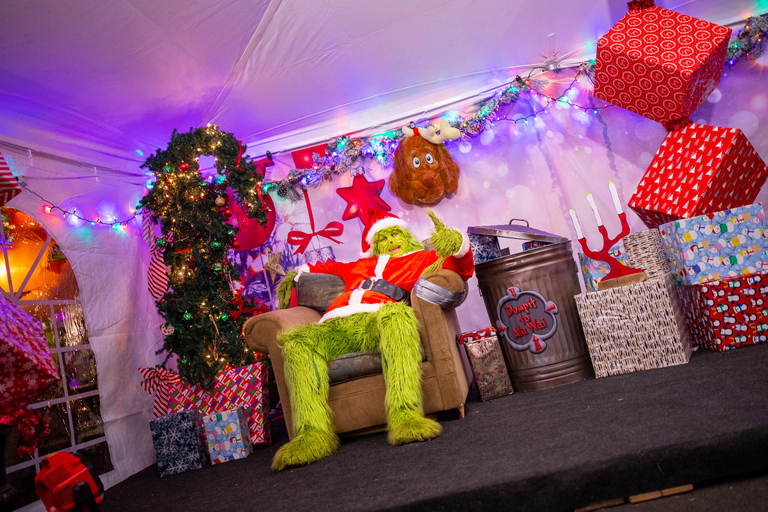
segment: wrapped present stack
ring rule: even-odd
[[[479,390],[481,399],[485,401],[512,394],[513,389],[505,363],[503,354],[497,338],[496,328],[491,328],[465,333],[458,337],[458,342],[465,346]]]
[[[269,407],[267,370],[264,363],[256,363],[239,368],[227,368],[217,375],[210,392],[197,385],[188,384],[181,380],[172,371],[155,369],[140,369],[145,380],[141,384],[150,394],[155,393],[154,416],[158,417],[167,411],[174,412],[196,409],[205,415],[242,408],[246,416],[250,439],[253,445],[268,446],[271,442],[270,428],[268,418]]]
[[[208,449],[212,464],[219,464],[225,462],[244,458],[252,453],[252,446],[250,440],[250,434],[242,407],[231,410],[210,414],[203,417],[203,421]]]
[[[0,387],[3,391],[0,395],[0,416],[9,416],[24,408],[33,401],[46,389],[59,378],[56,366],[50,354],[47,342],[40,322],[5,298],[0,295]]]
[[[683,301],[694,344],[706,348],[720,351],[765,342],[768,328],[768,238],[765,214],[760,203],[664,224],[659,228],[666,246],[668,259],[681,285],[678,290]]]
[[[161,477],[167,476],[201,468],[208,463],[208,456],[200,413],[195,409],[162,416],[150,421],[150,428],[155,449],[158,467]]]
[[[726,55],[731,29],[655,6],[652,0],[629,1],[630,11],[599,40],[597,44],[594,95],[599,98],[668,126],[679,120],[687,119],[718,85]]]
[[[685,128],[668,133],[628,203],[648,227],[655,227],[671,221],[751,203],[755,200],[768,175],[768,168],[743,133],[735,128],[723,128],[689,124]]]
[[[664,277],[669,272],[669,268],[665,250],[660,231],[656,228],[629,234],[623,238],[623,243],[626,249],[626,255],[629,265],[633,267],[642,268],[649,278],[659,278]]]

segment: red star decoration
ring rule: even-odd
[[[336,192],[347,202],[347,206],[342,216],[342,220],[348,220],[358,217],[362,220],[363,224],[367,225],[373,211],[377,210],[384,211],[390,211],[391,207],[380,198],[380,194],[385,184],[385,179],[369,182],[361,173],[354,176],[352,187],[337,188]]]

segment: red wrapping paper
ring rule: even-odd
[[[178,381],[169,383],[169,408],[173,413],[196,408],[204,415],[225,411],[242,406],[246,414],[253,445],[269,445],[271,440],[268,415],[269,411],[267,368],[263,363],[255,363],[244,367],[227,369],[219,373],[210,392],[203,389],[199,386]]]
[[[4,158],[0,153],[0,206],[2,206],[19,194],[22,190]]]
[[[706,283],[678,287],[686,317],[694,344],[711,350],[722,351],[765,342],[768,336],[768,274],[764,273],[757,273]]]
[[[629,12],[599,40],[597,48],[594,96],[663,124],[678,119],[687,119],[718,85],[727,50],[731,29],[655,6]]]
[[[768,175],[768,168],[740,129],[690,124],[681,130],[668,133],[628,203],[646,225],[651,228],[676,220],[720,211],[753,203]]]
[[[0,417],[10,415],[25,407],[53,383],[58,379],[58,373],[51,357],[41,323],[0,295]]]

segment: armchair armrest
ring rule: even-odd
[[[243,333],[250,349],[256,352],[269,353],[271,348],[277,345],[277,334],[293,327],[309,323],[317,323],[321,318],[321,314],[310,308],[300,306],[291,309],[271,311],[248,319],[243,328]]]

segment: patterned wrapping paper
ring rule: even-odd
[[[22,190],[18,182],[14,176],[1,152],[0,155],[0,206],[2,206],[19,194],[20,194]]]
[[[243,408],[247,417],[251,441],[255,445],[270,445],[271,439],[268,418],[268,390],[267,369],[263,363],[255,363],[244,367],[228,369],[219,373],[210,392],[197,385],[191,385],[180,381],[169,386],[169,406],[172,411],[178,411],[197,408],[203,415],[239,407]]]
[[[668,133],[628,203],[646,225],[651,228],[679,219],[723,210],[753,203],[768,175],[768,168],[740,129],[689,124],[686,128]]]
[[[605,262],[594,260],[588,257],[582,253],[578,253],[579,260],[586,291],[596,291],[600,280],[610,272],[610,266]],[[609,249],[609,254],[623,264],[628,266],[627,256],[621,242],[619,242]]]
[[[253,452],[246,418],[242,408],[237,408],[228,411],[213,413],[203,417],[203,421],[208,449],[212,464],[219,464],[225,462],[245,458]]]
[[[765,342],[768,334],[768,273],[759,273],[694,285],[680,286],[678,290],[682,300],[694,344],[711,350],[722,351]]]
[[[201,418],[199,411],[193,409],[156,418],[150,421],[150,428],[155,449],[158,467],[161,477],[201,468],[209,462]]]
[[[718,85],[726,55],[731,29],[655,6],[639,10],[631,10],[598,41],[596,57],[595,84],[595,96],[663,124],[678,119],[687,119]]]
[[[629,267],[644,269],[647,277],[652,279],[662,277],[670,271],[667,259],[665,247],[662,241],[661,235],[658,229],[650,229],[628,235],[622,239],[625,248]]]
[[[0,416],[9,415],[25,407],[59,378],[56,366],[50,354],[47,342],[40,322],[0,295]]]
[[[491,327],[486,329],[463,334],[458,337],[458,341],[465,346],[480,394],[483,401],[489,400],[512,394],[513,389],[498,340],[495,328]]]
[[[596,377],[603,377],[688,363],[693,349],[672,275],[668,274],[663,278],[652,279],[644,282],[596,292],[582,293],[575,298]]]
[[[762,205],[758,203],[688,219],[679,220],[660,226],[659,230],[666,249],[666,255],[672,271],[676,274],[679,284],[696,284],[768,270],[768,227]]]
[[[478,264],[499,258],[502,256],[498,238],[494,236],[473,234],[474,233],[468,233],[467,235],[470,242],[474,263]]]

